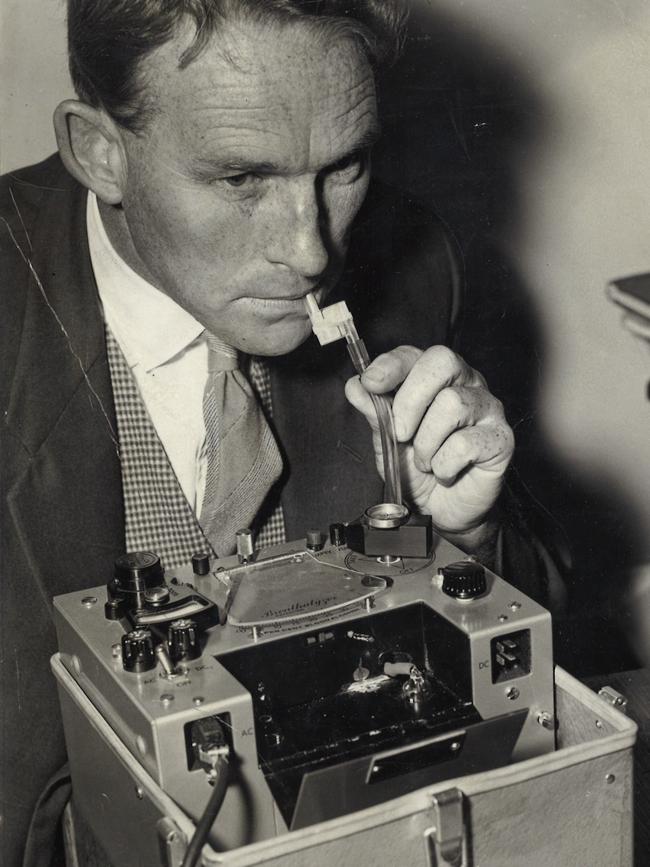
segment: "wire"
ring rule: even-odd
[[[181,867],[195,867],[208,837],[211,828],[221,808],[226,792],[229,778],[228,771],[229,765],[227,757],[223,756],[215,763],[216,781],[212,792],[185,853]]]
[[[386,576],[377,575],[370,572],[365,572],[352,567],[342,566],[329,562],[328,561],[317,557],[309,551],[304,551],[303,554],[305,554],[320,565],[326,567],[343,571],[347,573],[352,573],[363,577],[376,578],[381,578],[382,580],[386,580]],[[399,558],[401,562],[403,558]]]

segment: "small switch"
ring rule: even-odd
[[[253,536],[252,531],[246,527],[245,529],[241,529],[236,532],[236,545],[237,555],[240,563],[246,563],[251,559],[254,553]]]

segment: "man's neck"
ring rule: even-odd
[[[132,269],[142,278],[157,288],[164,292],[138,254],[133,244],[132,238],[121,206],[107,204],[97,197],[97,202],[102,223],[109,240],[115,251],[123,260]]]

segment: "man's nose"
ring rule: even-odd
[[[273,242],[269,251],[269,260],[285,265],[298,275],[306,279],[316,279],[325,271],[329,258],[327,243],[327,217],[319,193],[318,184],[313,179],[301,178],[295,180],[282,203],[282,213],[277,216],[277,224],[272,227]]]

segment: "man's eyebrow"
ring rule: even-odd
[[[285,171],[287,169],[280,164],[265,160],[258,160],[253,157],[245,157],[226,154],[220,156],[210,157],[194,156],[189,170],[195,175],[201,177],[219,174],[237,173],[242,174],[251,173],[268,174]],[[368,130],[347,149],[332,160],[332,164],[369,149],[376,143],[382,133],[378,124],[374,124],[372,128]]]
[[[347,153],[352,154],[366,150],[374,146],[380,137],[382,132],[381,127],[377,120],[361,137],[352,147]]]

